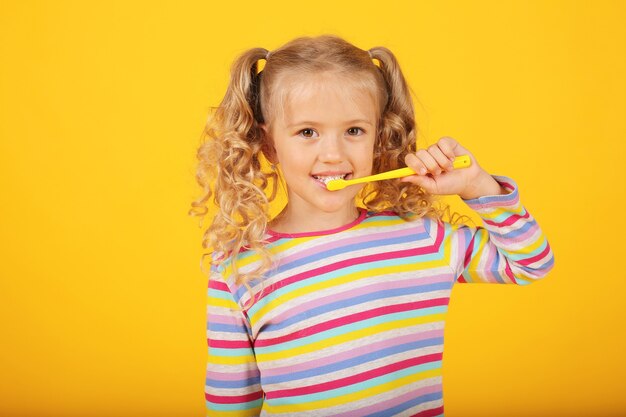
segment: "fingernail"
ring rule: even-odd
[[[427,173],[426,169],[422,168],[421,167],[419,171],[421,175],[425,175]]]

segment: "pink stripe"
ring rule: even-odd
[[[385,375],[404,369],[430,362],[437,361],[442,359],[442,353],[434,353],[430,354],[408,359],[387,365],[358,374],[336,380],[318,384],[297,388],[277,390],[266,393],[266,398],[271,399],[296,396],[304,395],[322,392],[340,388]]]
[[[263,397],[263,391],[258,391],[253,393],[242,395],[231,396],[219,395],[213,395],[205,392],[205,399],[211,403],[220,404],[235,404],[244,402],[248,402],[257,400]]]
[[[235,317],[228,315],[217,314],[213,313],[209,313],[208,315],[207,313],[207,321],[210,323],[215,323],[235,325],[239,325],[242,323],[235,318]]]
[[[433,245],[391,252],[386,252],[358,257],[352,258],[327,265],[300,273],[281,280],[267,287],[255,296],[255,302],[257,302],[273,292],[283,287],[302,280],[332,272],[333,271],[356,265],[390,259],[396,259],[433,253],[436,253],[442,242],[444,235],[443,225],[438,224],[436,240]]]
[[[508,182],[505,181],[507,180],[501,179],[500,179],[496,181],[504,187],[510,191],[512,191],[516,188],[515,187],[512,183]]]
[[[251,344],[249,340],[234,340],[212,339],[210,338],[206,340],[209,347],[218,348],[234,349],[239,348],[250,348]]]
[[[339,414],[334,414],[333,417],[352,417],[361,416],[372,413],[386,411],[398,405],[411,400],[420,396],[434,393],[441,392],[442,388],[440,384],[435,384],[437,385],[426,386],[406,393],[386,401],[380,402],[355,410]]]
[[[450,275],[436,275],[427,277],[373,284],[361,287],[355,290],[348,290],[340,293],[319,298],[315,298],[310,302],[301,304],[283,312],[272,319],[272,322],[280,322],[285,319],[314,308],[363,295],[391,289],[406,288],[413,286],[424,285],[450,281]],[[271,331],[271,327],[265,330]]]
[[[419,412],[411,416],[412,417],[436,417],[443,416],[443,412],[444,408],[443,405],[433,409],[425,410]]]
[[[267,230],[267,234],[276,237],[294,238],[303,237],[309,237],[327,235],[338,233],[338,232],[349,229],[356,225],[360,223],[366,218],[367,214],[367,210],[363,208],[359,208],[360,214],[358,218],[350,223],[339,227],[334,229],[319,231],[308,232],[294,233],[286,233],[276,232],[270,229]]]
[[[476,234],[473,234],[465,253],[464,262],[464,270],[468,266],[472,258],[472,254],[474,249],[474,244],[476,236]]]
[[[489,203],[483,203],[473,204],[469,206],[473,208],[480,213],[480,212],[486,209],[497,208],[513,208],[519,205],[518,198],[510,201],[496,201]]]
[[[333,353],[329,356],[291,365],[276,368],[264,369],[264,375],[271,376],[275,376],[309,370],[325,365],[336,363],[368,353],[372,353],[390,346],[397,346],[403,344],[431,338],[443,337],[444,333],[444,329],[434,329],[436,330],[425,331],[417,333],[413,333],[395,338],[384,340],[358,347],[351,350],[338,353]]]
[[[544,258],[547,258],[548,255],[551,251],[549,244],[546,244],[546,246],[542,252],[532,257],[524,259],[522,259],[516,262],[518,264],[523,265],[525,266],[536,262]]]
[[[236,372],[230,372],[226,373],[208,370],[207,370],[206,374],[206,378],[215,380],[226,381],[230,381],[245,380],[259,376],[259,371],[253,368],[248,371]]]
[[[280,261],[283,263],[287,263],[295,261],[305,257],[313,256],[319,253],[343,247],[347,247],[359,243],[375,241],[381,239],[385,239],[401,237],[414,234],[421,233],[425,231],[424,227],[416,227],[404,230],[401,229],[395,232],[385,232],[353,237],[323,244],[309,249],[305,251],[300,251],[294,255],[285,257]],[[423,226],[423,223],[418,225]]]
[[[255,347],[265,347],[288,342],[294,340],[353,323],[367,320],[371,318],[382,316],[399,312],[411,311],[429,307],[447,305],[449,300],[448,296],[441,298],[429,299],[420,301],[380,307],[365,311],[362,311],[349,315],[317,324],[290,334],[274,338],[264,339],[256,339],[255,343]]]
[[[497,227],[509,226],[515,223],[520,219],[527,220],[530,216],[529,212],[527,212],[523,215],[513,214],[501,222],[500,223],[487,219],[483,219],[483,221],[487,224]]]
[[[210,279],[209,281],[208,288],[214,289],[220,291],[226,292],[230,292],[229,288],[228,287],[224,282],[218,281],[214,279]]]
[[[496,247],[489,244],[487,241],[485,248],[488,254],[487,265],[486,263],[487,269],[485,275],[487,275],[490,282],[499,282],[495,276],[498,272],[491,272],[492,267],[495,263],[495,258],[499,253]]]
[[[518,284],[516,279],[515,276],[510,267],[509,261],[507,259],[506,261],[505,268],[505,272],[506,276],[508,276],[512,283]]]

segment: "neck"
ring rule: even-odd
[[[270,222],[269,227],[273,231],[281,233],[302,233],[329,230],[335,229],[346,225],[354,221],[359,217],[360,213],[356,206],[348,207],[340,212],[335,212],[327,213],[323,212],[309,213],[296,212],[288,204],[283,211]]]

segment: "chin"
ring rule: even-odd
[[[332,213],[343,210],[351,208],[355,206],[354,198],[343,201],[321,202],[323,203],[318,205],[318,206],[323,212],[328,213]]]

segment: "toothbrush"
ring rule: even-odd
[[[326,184],[327,190],[332,191],[340,190],[350,185],[368,182],[404,177],[417,174],[416,172],[408,167],[398,169],[378,174],[350,180],[338,179],[331,180]],[[460,155],[462,156],[457,156],[453,162],[453,167],[456,169],[469,167],[471,164],[471,158],[467,155]]]

